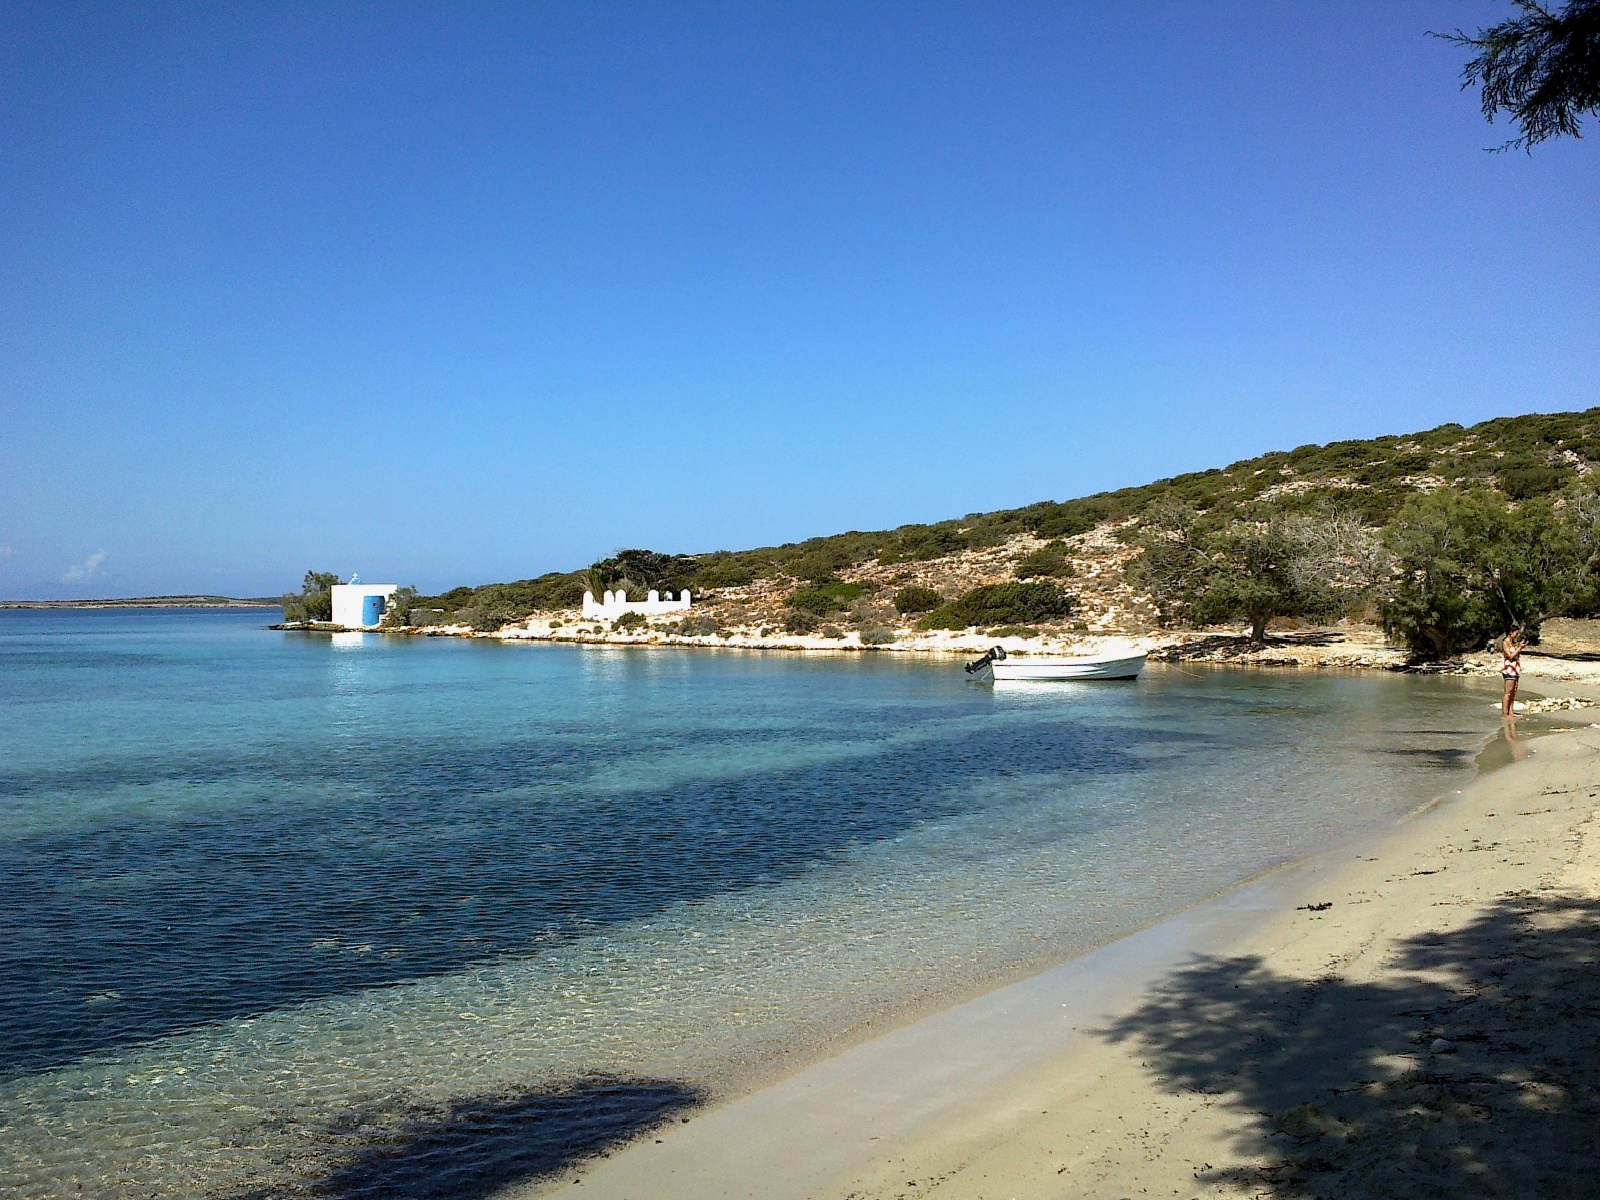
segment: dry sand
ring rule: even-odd
[[[1600,1197],[1600,746],[1600,728],[1587,726],[1499,746],[1513,761],[1372,844],[1292,866],[1073,962],[885,1035],[759,1093],[706,1112],[523,1194],[668,1200],[675,1197],[985,1200],[1061,1197]]]

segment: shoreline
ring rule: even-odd
[[[1151,663],[1244,669],[1379,670],[1407,673],[1439,673],[1499,679],[1500,655],[1492,650],[1478,651],[1444,663],[1413,664],[1372,625],[1342,625],[1270,632],[1265,645],[1250,645],[1247,635],[1232,628],[1174,629],[1143,633],[1037,631],[1029,636],[998,632],[902,631],[891,644],[863,644],[855,631],[841,638],[771,632],[736,631],[717,635],[682,635],[656,625],[622,631],[589,623],[532,619],[527,624],[479,632],[464,626],[411,626],[387,629],[348,629],[327,623],[270,625],[268,629],[297,633],[460,638],[523,645],[556,645],[635,649],[692,649],[849,655],[883,654],[956,660],[971,659],[999,644],[1010,655],[1087,655],[1131,648],[1147,649]],[[1542,686],[1580,682],[1600,689],[1600,657],[1586,643],[1544,653],[1524,651],[1524,679]]]
[[[1546,1178],[1544,1157],[1529,1160],[1518,1140],[1477,1147],[1459,1110],[1523,1113],[1523,1090],[1465,1101],[1484,1055],[1510,1056],[1514,1074],[1552,1075],[1551,1056],[1585,1078],[1550,1084],[1591,1101],[1597,1095],[1594,1056],[1570,1051],[1571,1038],[1593,1050],[1595,1026],[1566,1025],[1564,1048],[1532,1050],[1459,1017],[1480,1002],[1481,980],[1438,979],[1411,963],[1420,950],[1491,927],[1515,942],[1507,907],[1533,905],[1554,919],[1600,913],[1600,849],[1592,779],[1600,737],[1592,727],[1551,731],[1521,746],[1533,752],[1433,801],[1379,835],[1282,867],[1081,957],[881,1035],[764,1088],[547,1180],[509,1190],[507,1197],[828,1197],[834,1200],[975,1200],[979,1197],[1152,1194],[1275,1195],[1274,1180],[1311,1174],[1337,1195],[1382,1194],[1396,1157],[1431,1157],[1444,1133],[1519,1182],[1500,1194],[1561,1194],[1573,1171],[1600,1179],[1600,1150]],[[1373,1025],[1346,1013],[1413,992],[1458,1017],[1384,1024],[1373,1045],[1355,1054],[1341,1042]],[[1533,952],[1520,942],[1491,962],[1514,975]],[[1398,1120],[1422,1131],[1378,1137]],[[1546,1030],[1537,1022],[1521,1036],[1535,1042]],[[1283,1064],[1283,1043],[1301,1046]]]

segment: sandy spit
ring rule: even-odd
[[[1092,954],[879,1037],[764,1090],[651,1134],[621,1151],[515,1194],[643,1200],[728,1197],[858,1200],[996,1200],[1062,1197],[1590,1197],[1600,1194],[1600,727],[1588,726],[1506,744],[1515,760],[1370,844],[1289,867]]]

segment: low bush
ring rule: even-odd
[[[1076,598],[1058,586],[1050,583],[1014,582],[979,586],[924,616],[917,624],[919,629],[965,629],[969,627],[1036,623],[1070,616],[1075,606]]]
[[[933,526],[911,526],[897,530],[893,541],[878,553],[879,563],[888,564],[909,561],[927,561],[955,554],[969,548],[972,540],[955,525],[949,523]]]
[[[630,631],[646,626],[646,619],[641,613],[631,611],[624,613],[613,622],[613,629],[617,631]]]
[[[819,631],[820,635],[825,638],[832,639],[843,639],[845,635],[844,631],[839,627],[835,625],[823,625]]]
[[[1573,475],[1573,471],[1549,466],[1532,466],[1506,470],[1499,477],[1500,488],[1511,500],[1521,500],[1543,495],[1559,490]]]
[[[893,601],[894,607],[900,614],[905,615],[933,611],[944,601],[939,592],[927,587],[919,586],[909,586],[901,589],[895,594]]]
[[[709,589],[741,587],[753,583],[758,576],[756,565],[746,560],[727,557],[714,559],[703,564],[691,577],[688,584],[697,596]]]
[[[806,611],[819,616],[834,612],[847,610],[852,602],[862,596],[867,590],[864,584],[833,581],[808,588],[799,589],[788,597],[785,603],[788,608]]]
[[[671,632],[681,636],[708,636],[721,634],[723,626],[715,617],[697,614],[688,616],[675,623],[671,628]]]
[[[865,646],[880,646],[892,644],[896,639],[896,632],[890,628],[878,626],[863,629],[860,633],[860,643]]]
[[[816,631],[820,623],[817,617],[809,611],[802,609],[794,609],[785,616],[783,623],[783,631],[793,634],[808,634]]]
[[[1026,638],[1036,636],[1039,630],[1030,626],[1016,625],[1008,625],[985,630],[986,636],[1002,638],[1009,637]]]
[[[456,613],[457,622],[468,625],[472,630],[479,632],[494,632],[519,619],[522,615],[515,607],[503,602],[488,602]]]
[[[1067,558],[1061,545],[1053,543],[1030,553],[1018,562],[1015,569],[1015,577],[1019,580],[1034,578],[1055,578],[1070,577],[1076,574],[1074,566]]]

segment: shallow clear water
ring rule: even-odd
[[[274,634],[259,612],[0,612],[0,1174],[21,1196],[481,1195],[836,1040],[872,1021],[1100,943],[1276,864],[1383,822],[1460,782],[1495,718],[1480,689],[1449,679],[1151,670],[1136,684],[973,686],[952,666],[883,655],[825,657]]]

